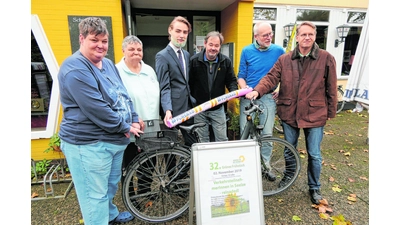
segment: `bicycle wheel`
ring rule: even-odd
[[[183,148],[175,147],[176,148],[151,151],[142,153],[130,163],[125,179],[122,185],[122,193],[123,201],[127,209],[140,220],[153,223],[170,221],[178,217],[188,209],[189,203],[190,177],[189,179],[191,155],[189,151]]]
[[[272,148],[271,154],[269,162],[266,162],[261,154],[262,181],[263,193],[264,196],[269,196],[277,194],[287,189],[294,183],[298,176],[301,168],[301,164],[300,157],[298,152],[290,143],[285,140],[279,138],[268,136],[260,136],[261,151],[266,148]],[[273,182],[268,178],[267,173],[271,171],[275,174],[276,178]]]
[[[338,101],[337,106],[337,112],[335,113],[338,113],[342,111],[345,105],[345,102],[343,98],[344,94],[344,93],[342,89],[338,88],[337,91],[337,97]]]

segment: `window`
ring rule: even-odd
[[[349,12],[348,14],[347,23],[363,24],[366,16],[366,12]]]
[[[316,21],[325,22],[329,22],[329,15],[330,11],[322,10],[317,10],[301,9],[297,9],[297,21],[311,21],[315,22]]]
[[[253,19],[256,20],[268,20],[275,21],[276,19],[277,14],[277,10],[274,8],[254,8],[254,12]]]
[[[209,32],[216,30],[216,20],[215,16],[193,16],[193,45],[193,53],[199,53],[204,47],[204,39]]]
[[[56,127],[58,124],[58,114],[60,106],[59,99],[59,95],[57,75],[58,71],[58,64],[53,54],[39,19],[37,15],[32,15],[31,22],[31,139],[48,138],[56,131]]]

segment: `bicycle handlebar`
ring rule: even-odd
[[[248,110],[243,111],[243,112],[245,115],[249,115],[254,112],[256,111],[260,111],[258,112],[263,113],[264,110],[259,107],[259,104],[258,106],[252,98],[250,101],[250,105],[244,108]]]

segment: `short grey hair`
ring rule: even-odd
[[[257,22],[253,27],[253,33],[254,35],[258,35],[258,30],[260,26],[265,24],[266,25],[270,26],[272,28],[271,24],[269,22],[261,21],[262,22]]]
[[[126,36],[123,40],[122,45],[122,49],[125,50],[129,44],[138,43],[143,47],[142,41],[136,36],[132,35],[128,35],[130,36]]]

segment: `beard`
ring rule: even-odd
[[[174,45],[175,46],[178,48],[183,48],[186,44],[186,40],[183,42],[179,42],[176,40],[172,40],[172,42]]]

